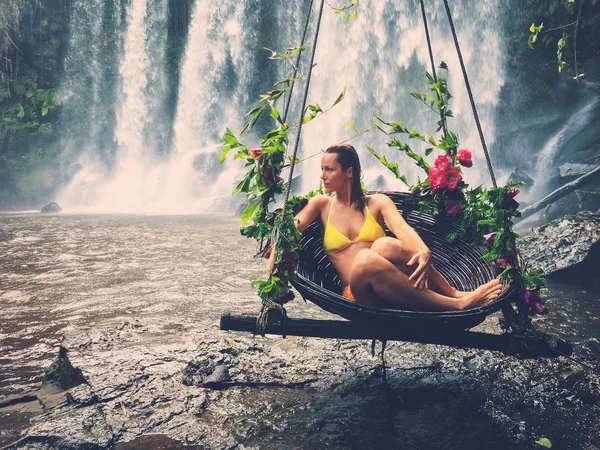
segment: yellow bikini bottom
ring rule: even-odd
[[[343,288],[342,296],[348,300],[354,302],[356,301],[351,290],[350,285],[348,285]]]

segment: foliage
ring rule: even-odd
[[[375,127],[385,133],[390,139],[387,145],[406,154],[425,172],[425,177],[409,188],[414,196],[420,198],[420,210],[436,217],[441,215],[455,220],[458,225],[458,231],[450,233],[447,237],[449,243],[461,239],[476,245],[489,244],[489,251],[483,256],[497,266],[500,279],[512,279],[520,290],[524,303],[531,314],[544,310],[538,293],[545,287],[541,269],[526,270],[520,261],[516,244],[516,234],[511,230],[513,217],[519,217],[518,204],[513,198],[519,193],[520,182],[512,182],[503,187],[486,189],[481,186],[469,190],[462,177],[462,169],[472,167],[471,152],[466,149],[459,149],[459,137],[447,128],[446,119],[453,116],[448,104],[451,98],[446,82],[447,66],[443,63],[439,66],[443,73],[436,79],[427,74],[430,90],[435,96],[424,93],[412,93],[413,97],[424,103],[440,116],[436,133],[442,131],[439,138],[409,129],[401,122],[388,122],[376,116]],[[405,135],[408,140],[417,139],[431,146],[425,150],[426,157],[436,150],[441,151],[432,167],[406,143],[400,141],[398,135]],[[401,174],[396,163],[390,162],[369,146],[369,151],[398,178],[408,185],[406,177]]]
[[[600,20],[600,15],[595,7],[597,0],[579,0],[576,5],[576,0],[563,0],[561,9],[555,0],[537,11],[538,17],[543,17],[547,20],[554,22],[552,26],[544,28],[544,18],[538,26],[533,22],[529,28],[528,47],[533,50],[539,36],[546,47],[556,42],[556,66],[559,73],[563,71],[567,65],[564,55],[565,48],[569,42],[572,46],[572,53],[569,58],[573,61],[572,65],[573,69],[569,71],[575,80],[585,75],[579,72],[578,61],[578,31],[584,32],[579,39],[584,41],[584,48],[598,47],[598,41],[594,45],[595,40],[593,36]],[[586,60],[587,54],[584,54],[582,59]]]
[[[0,192],[0,203],[9,207],[17,202],[32,202],[47,201],[46,197],[60,180],[52,172],[58,165],[58,126],[60,115],[60,107],[57,94],[57,88],[61,80],[63,58],[68,40],[68,19],[66,3],[37,0],[9,0],[0,6],[0,34],[3,39],[0,43],[2,60],[0,79]],[[10,15],[3,15],[8,11]]]
[[[258,255],[269,258],[268,278],[264,280],[254,280],[251,285],[256,288],[263,303],[262,318],[269,309],[278,309],[284,314],[282,297],[288,294],[288,283],[292,276],[295,268],[301,235],[297,229],[294,217],[299,211],[316,192],[309,193],[306,197],[292,196],[284,205],[285,209],[279,208],[271,211],[270,206],[277,201],[286,190],[286,185],[281,175],[283,170],[290,167],[292,160],[286,154],[289,141],[288,136],[289,131],[294,128],[289,125],[276,106],[277,101],[285,97],[286,93],[302,76],[276,81],[274,89],[259,96],[259,104],[248,113],[249,120],[240,131],[240,135],[253,128],[263,113],[268,111],[275,127],[262,136],[259,148],[252,149],[240,141],[228,127],[222,138],[223,148],[220,158],[221,163],[233,152],[233,160],[243,160],[248,170],[234,189],[234,193],[246,196],[246,207],[241,217],[241,232],[244,236],[255,239],[259,242]],[[307,123],[328,111],[342,101],[345,95],[345,89],[337,97],[329,108],[324,110],[317,104],[310,104],[305,108],[302,123]],[[271,50],[271,59],[286,61],[299,52],[306,50],[308,45],[280,52]],[[293,164],[299,163],[298,158]]]
[[[334,10],[336,15],[344,15],[344,24],[354,20],[358,17],[358,13],[359,1],[357,0],[349,0],[342,6],[338,8],[334,7],[327,2],[328,6]]]

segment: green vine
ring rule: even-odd
[[[277,310],[285,317],[285,310],[282,305],[293,297],[288,288],[289,281],[292,277],[297,262],[301,235],[297,228],[294,217],[306,204],[310,198],[319,192],[314,191],[305,196],[291,196],[285,205],[285,211],[281,208],[272,209],[286,189],[286,184],[281,176],[283,170],[287,169],[293,161],[285,155],[289,143],[288,132],[293,129],[282,117],[276,104],[294,84],[301,79],[301,75],[277,81],[274,89],[261,95],[259,104],[248,113],[249,120],[240,131],[240,135],[253,128],[263,113],[268,111],[275,127],[262,136],[258,149],[242,143],[228,127],[222,139],[223,145],[220,161],[224,162],[228,155],[233,152],[233,160],[244,160],[247,172],[234,189],[235,194],[246,195],[246,207],[241,217],[241,234],[249,238],[254,238],[258,243],[257,256],[262,256],[268,259],[267,279],[252,280],[252,286],[256,288],[263,305],[258,324],[258,332],[263,334],[266,323],[266,315],[271,310]],[[345,88],[327,109],[323,109],[319,104],[309,104],[304,111],[303,124],[307,123],[330,110],[345,98]],[[281,53],[271,50],[271,59],[287,61],[299,52],[306,50],[309,46],[303,46]],[[300,163],[298,158],[294,163]]]

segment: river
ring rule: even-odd
[[[0,409],[0,447],[19,441],[13,448],[180,448],[182,441],[197,448],[398,448],[535,448],[535,440],[545,436],[559,448],[595,448],[600,445],[598,377],[568,359],[522,360],[491,352],[391,342],[386,352],[388,381],[380,381],[380,358],[370,356],[370,342],[300,338],[259,337],[219,331],[219,315],[224,312],[255,314],[259,304],[248,281],[263,276],[264,262],[253,258],[255,244],[239,235],[237,218],[223,215],[74,215],[4,214],[0,216],[0,402],[36,391],[38,401],[22,401]],[[552,283],[547,302],[550,313],[535,319],[538,328],[572,340],[575,357],[596,365],[600,352],[600,294],[575,286]],[[181,384],[181,375],[193,360],[227,365],[233,380],[307,383],[298,388],[239,388],[217,391]],[[63,393],[39,389],[45,370],[56,357],[60,343],[67,347],[73,366],[81,368],[89,383]],[[297,299],[287,307],[291,317],[333,318],[313,305]],[[498,333],[497,317],[491,317],[480,328]]]

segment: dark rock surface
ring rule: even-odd
[[[546,225],[528,230],[519,234],[518,245],[524,259],[529,266],[543,269],[546,275],[551,276],[571,279],[575,277],[590,281],[594,284],[598,282],[600,262],[600,213],[593,213],[586,210],[577,214],[553,221]]]
[[[40,212],[44,214],[50,214],[59,213],[63,210],[62,209],[56,202],[52,202],[42,207]]]
[[[43,383],[54,385],[62,389],[66,390],[86,382],[85,378],[80,369],[73,367],[68,358],[67,349],[61,345],[59,348],[58,356],[45,373]]]

